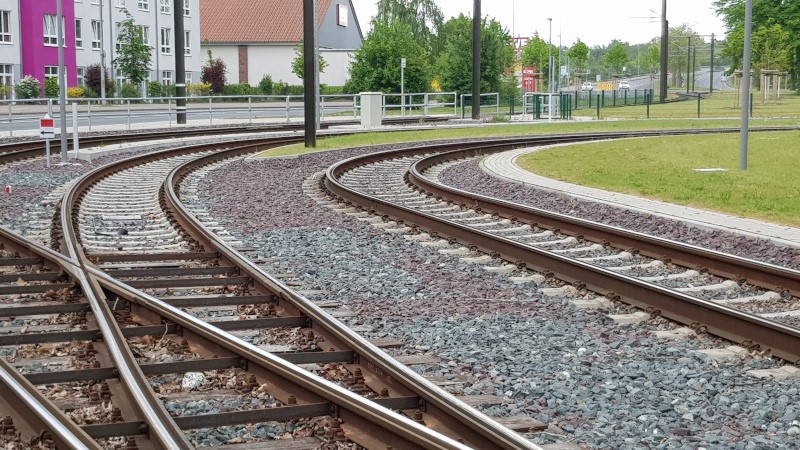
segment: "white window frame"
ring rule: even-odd
[[[9,87],[14,85],[14,81],[13,66],[12,64],[0,64],[0,86],[9,86]]]
[[[5,10],[0,10],[0,43],[7,44],[12,44],[11,15],[11,11]]]
[[[149,46],[150,45],[149,34],[149,26],[145,25],[140,25],[139,28],[142,34],[143,42],[144,44]]]
[[[92,34],[92,42],[91,46],[92,50],[98,50],[98,51],[102,49],[102,35],[100,29],[100,20],[91,20]]]
[[[161,84],[165,86],[171,85],[174,84],[173,73],[173,71],[167,70],[163,70],[165,71],[161,71]]]
[[[171,28],[160,28],[160,39],[159,41],[161,54],[166,55],[172,55],[171,36]]]
[[[81,18],[75,18],[75,48],[83,48],[83,29],[82,22],[83,22]]]
[[[185,30],[184,33],[185,34],[184,39],[184,55],[189,56],[191,55],[191,30]]]
[[[58,66],[47,66],[46,64],[44,72],[44,76],[45,80],[53,78],[58,79]]]
[[[192,73],[191,71],[187,71],[186,73],[185,71],[185,80],[184,80],[187,85],[192,83]]]
[[[77,67],[76,70],[77,82],[77,86],[84,86],[85,84],[85,67]]]
[[[143,11],[149,11],[149,0],[138,0],[138,10]]]
[[[171,14],[171,5],[170,0],[160,0],[160,12],[163,14]]]
[[[191,12],[190,4],[191,0],[184,0],[183,3],[183,13],[185,17],[189,17]]]
[[[125,8],[126,6],[126,0],[116,0],[116,7],[119,8]]]
[[[43,17],[43,28],[44,46],[58,46],[56,15],[44,14]]]

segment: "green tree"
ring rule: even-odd
[[[586,69],[589,56],[589,49],[587,45],[578,39],[576,43],[571,46],[567,52],[567,55],[570,59],[572,65],[578,72],[584,72]]]
[[[617,41],[611,46],[604,59],[605,66],[610,69],[616,74],[622,73],[624,67],[628,61],[628,56],[624,46],[621,42]]]
[[[206,83],[211,85],[211,91],[214,93],[219,94],[223,93],[227,81],[226,76],[227,69],[225,63],[218,57],[214,59],[210,48],[207,52],[207,60],[205,65],[201,69],[201,82]]]
[[[292,71],[298,78],[303,79],[304,77],[304,42],[301,40],[299,44],[295,46],[295,57],[292,61],[291,65]],[[320,53],[318,62],[319,68],[319,72],[323,73],[325,69],[328,65]]]
[[[127,77],[133,84],[140,85],[147,77],[150,71],[151,55],[151,48],[145,43],[142,28],[136,24],[131,15],[125,8],[123,10],[126,16],[125,20],[119,23],[119,29],[117,39],[118,46],[117,55],[113,62],[121,74]],[[182,51],[180,48],[176,51]]]
[[[521,50],[520,61],[521,65],[525,67],[536,67],[537,71],[544,74],[549,74],[549,59],[548,43],[537,35],[533,36]]]
[[[644,69],[649,72],[654,73],[660,66],[660,57],[661,53],[659,45],[654,43],[650,45],[644,55],[641,59],[641,64]]]
[[[398,22],[406,25],[410,28],[412,35],[419,45],[435,58],[441,50],[442,43],[438,36],[444,21],[443,13],[434,0],[377,0],[378,12],[373,21],[387,26]]]
[[[446,43],[437,61],[437,69],[443,90],[467,93],[472,91],[472,19],[462,14],[456,18],[452,18],[443,25],[442,33]],[[504,72],[514,64],[514,48],[508,31],[504,29],[500,23],[493,19],[489,21],[483,18],[481,29],[481,84],[480,88],[482,92],[499,92]]]
[[[789,70],[791,63],[791,37],[789,32],[785,30],[780,24],[773,24],[770,26],[763,26],[753,33],[752,38],[752,44],[753,52],[756,57],[753,61],[754,66],[759,70],[763,69],[780,70]]]
[[[797,81],[800,76],[800,19],[800,2],[780,0],[761,0],[753,2],[753,20],[752,25],[753,33],[752,60],[757,69],[769,60],[773,62],[782,58],[774,53],[775,48],[773,44],[767,44],[767,40],[773,40],[773,38],[767,38],[768,31],[761,32],[762,28],[771,29],[776,25],[780,25],[781,29],[776,29],[781,36],[774,37],[775,41],[783,41],[786,32],[789,36],[784,42],[789,61],[786,68],[797,89]],[[713,4],[718,16],[722,18],[728,31],[726,40],[723,45],[722,56],[732,59],[732,69],[741,69],[744,45],[744,18],[745,0],[717,0]],[[769,52],[769,55],[762,55],[761,52]]]
[[[346,88],[348,92],[354,92],[377,91],[387,93],[399,93],[401,89],[401,58],[406,58],[405,79],[405,92],[426,92],[430,90],[431,78],[430,64],[425,50],[414,38],[410,28],[406,25],[399,22],[387,25],[376,22],[361,47],[355,52],[353,61],[350,68],[350,79],[347,83]]]

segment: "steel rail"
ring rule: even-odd
[[[282,299],[288,300],[304,314],[308,316],[313,324],[320,327],[357,352],[359,358],[366,361],[366,367],[381,378],[398,380],[425,401],[425,406],[431,411],[438,410],[457,421],[449,426],[458,427],[464,440],[477,448],[532,449],[540,448],[516,433],[498,424],[492,419],[464,403],[390,357],[357,333],[353,332],[318,306],[270,275],[231,247],[196,219],[181,201],[176,190],[183,176],[195,168],[232,154],[239,154],[241,149],[203,157],[176,168],[169,174],[165,183],[165,198],[175,217],[188,233],[202,241],[206,249],[213,248],[223,257],[241,269],[244,273],[276,294]]]
[[[47,430],[49,435],[59,449],[82,449],[101,450],[101,446],[47,398],[31,383],[2,358],[0,358],[0,405],[4,405],[3,412],[16,418],[13,424],[27,436],[39,435],[43,430]],[[44,262],[58,267],[74,276],[77,271],[73,261],[54,251],[27,240],[8,229],[0,225],[0,237],[2,237],[2,248],[12,248],[25,253],[41,257]]]
[[[379,153],[349,159],[330,167],[327,171],[324,183],[328,190],[343,199],[425,229],[452,237],[463,243],[473,244],[487,253],[494,254],[514,263],[523,263],[535,270],[554,274],[560,279],[571,282],[696,328],[705,328],[708,332],[747,346],[771,350],[774,355],[800,365],[800,331],[775,322],[696,298],[597,267],[487,233],[473,228],[394,204],[349,188],[338,180],[339,176],[354,167],[388,158],[417,155],[436,151],[435,145],[425,147]],[[521,141],[511,139],[472,145],[460,154],[500,151],[520,146]],[[463,203],[470,207],[479,207],[481,199],[463,196],[455,203]],[[528,145],[545,145],[553,142],[545,139],[531,140]],[[596,139],[596,135],[590,135],[586,138]],[[518,217],[518,212],[509,216]],[[562,138],[554,142],[563,142]]]
[[[341,416],[347,424],[360,423],[362,427],[374,434],[376,440],[395,449],[416,449],[467,450],[469,447],[432,430],[344,388],[304,370],[289,362],[232,335],[165,302],[129,286],[98,269],[89,267],[87,272],[102,284],[104,288],[132,302],[152,310],[168,320],[176,324],[185,332],[191,333],[230,351],[247,360],[248,367],[260,367],[296,386],[330,402],[337,407],[330,413]]]
[[[414,163],[408,173],[408,181],[421,190],[457,203],[481,208],[484,212],[495,213],[506,218],[515,218],[524,222],[536,223],[546,228],[557,228],[563,233],[599,243],[607,243],[615,247],[635,249],[644,255],[657,259],[667,259],[676,264],[692,268],[701,267],[716,275],[794,296],[800,296],[800,272],[786,268],[667,239],[655,237],[641,233],[507,201],[454,188],[435,181],[422,175],[426,169],[445,162],[467,157],[494,153],[494,148],[475,148],[434,155]]]

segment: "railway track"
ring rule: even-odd
[[[76,376],[105,381],[105,385],[140,386],[126,397],[97,383],[75,389],[90,394],[112,391],[111,402],[128,406],[111,415],[115,426],[82,427],[88,435],[131,448],[190,448],[205,440],[269,449],[265,436],[235,436],[224,433],[258,421],[279,421],[296,442],[309,448],[346,446],[349,441],[370,448],[462,448],[537,448],[506,429],[495,427],[489,419],[451,399],[400,365],[384,359],[374,344],[344,331],[320,309],[234,250],[248,250],[191,205],[196,184],[191,175],[231,158],[236,158],[287,140],[256,140],[231,145],[227,153],[196,147],[149,157],[150,162],[132,158],[115,167],[99,169],[78,182],[62,203],[61,231],[55,233],[52,240],[70,256],[57,280],[79,288],[70,297],[80,296],[88,323],[115,323],[120,335],[104,329],[102,344],[96,344],[98,333],[86,339],[95,350],[63,350],[79,361],[98,348],[115,347],[119,355],[89,358],[104,361]],[[201,414],[187,407],[210,395],[218,401]],[[431,206],[426,209],[449,208],[463,210],[461,203]],[[138,191],[123,203],[120,192],[132,193],[132,179]],[[482,211],[469,218],[473,225],[486,218]],[[145,178],[161,178],[166,173],[167,183],[162,186]],[[207,155],[182,166],[195,152]],[[518,222],[514,227],[548,234]],[[112,367],[130,367],[130,374],[121,374]],[[229,411],[248,402],[256,408]],[[526,281],[543,282],[550,280],[530,275]],[[474,227],[483,230],[500,225],[491,223]],[[138,382],[131,381],[138,371],[145,377]],[[9,311],[7,318],[23,315],[18,311]],[[368,210],[382,201],[371,198]],[[428,195],[417,200],[421,206],[429,201]],[[155,390],[160,396],[141,401]],[[144,254],[144,248],[158,248],[157,252]],[[309,375],[309,371],[325,377],[328,381]],[[457,161],[466,155],[448,155]],[[489,217],[492,223],[505,220]],[[576,137],[555,137],[561,141]]]
[[[135,441],[142,439],[133,432],[133,424],[155,432],[155,447],[185,447],[208,441],[236,442],[219,436],[252,422],[282,420],[287,428],[313,436],[314,442],[304,443],[311,449],[323,444],[334,448],[344,441],[371,448],[538,448],[514,433],[439,390],[330,317],[319,308],[253,265],[186,212],[174,189],[182,175],[170,174],[164,187],[151,181],[193,155],[209,154],[210,144],[133,158],[95,170],[76,182],[61,202],[61,228],[51,242],[89,271],[94,282],[83,289],[99,299],[96,314],[110,304],[114,306],[97,323],[114,322],[120,331],[110,330],[119,355],[112,365],[131,369],[123,384],[141,387],[134,396],[147,400],[140,409],[158,414],[151,418],[122,417],[128,434],[120,432],[122,426],[105,428]],[[295,139],[263,139],[237,143],[223,156],[229,158],[288,143]],[[214,413],[191,418],[177,414],[209,395],[218,401],[209,407]],[[204,394],[192,397],[183,381],[196,376]],[[266,439],[237,436],[244,446]],[[226,415],[216,410],[254,405]],[[293,426],[291,421],[301,417],[317,417]],[[326,416],[333,425],[319,425]],[[211,157],[193,163],[207,164]],[[173,362],[169,353],[178,353]],[[203,430],[183,433],[183,429]]]
[[[800,335],[796,319],[800,311],[800,275],[795,271],[555,214],[450,188],[437,182],[436,177],[444,168],[465,158],[522,145],[523,141],[510,139],[503,143],[461,145],[462,149],[446,152],[436,146],[355,158],[330,167],[324,180],[326,188],[342,199],[403,225],[429,232],[419,237],[442,245],[455,244],[457,248],[446,250],[477,261],[484,260],[488,270],[518,273],[517,282],[530,281],[542,286],[543,293],[572,294],[581,307],[608,307],[611,301],[622,301],[639,307],[644,311],[618,320],[644,320],[651,316],[660,315],[736,342],[751,350],[765,351],[795,364],[800,363]],[[605,298],[586,299],[587,292],[596,292]],[[558,142],[542,137],[541,144]]]

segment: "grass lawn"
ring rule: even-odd
[[[739,134],[667,137],[622,140],[558,147],[525,155],[517,161],[523,168],[554,179],[686,205],[800,227],[800,177],[796,174],[800,163],[800,131],[786,132],[752,133],[749,140],[748,169],[745,173],[739,170]],[[724,168],[727,172],[697,172],[697,168]]]

